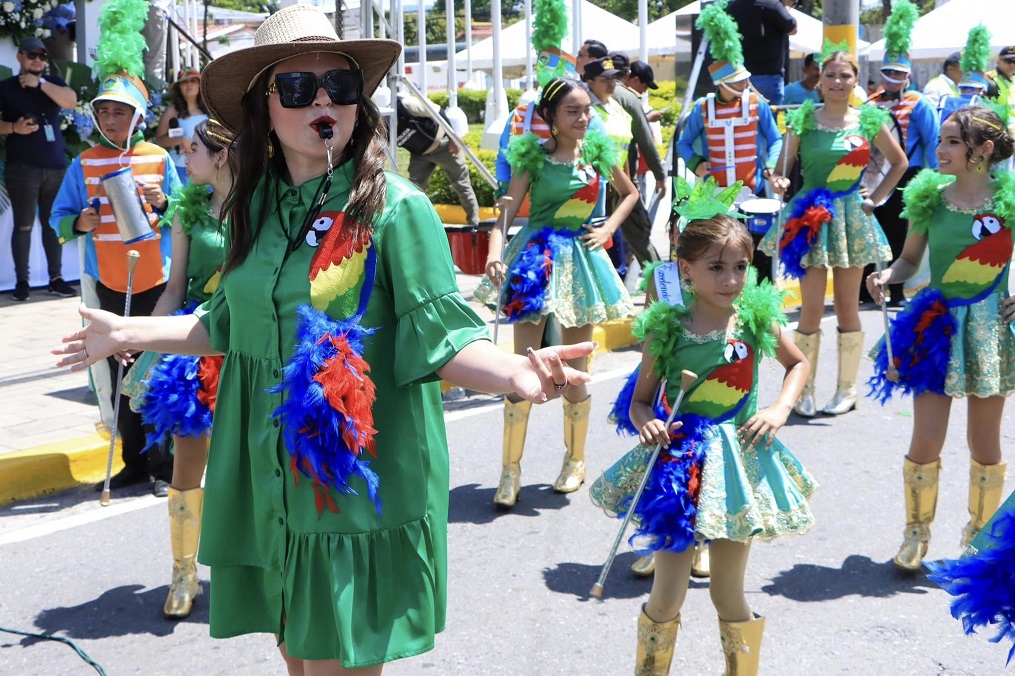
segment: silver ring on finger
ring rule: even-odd
[[[87,352],[87,348],[83,346],[82,348],[82,352],[84,356],[84,360],[86,360],[90,357],[89,356]]]
[[[567,387],[569,383],[566,377],[564,383],[559,384],[552,381],[555,389],[557,392],[561,392]]]

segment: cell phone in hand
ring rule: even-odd
[[[37,125],[38,123],[37,118],[33,115],[25,115],[24,118],[25,122],[30,125]]]

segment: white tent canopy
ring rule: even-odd
[[[995,57],[1002,47],[1015,45],[1015,22],[1010,19],[1013,6],[1012,0],[952,0],[917,20],[913,30],[910,56],[912,60],[943,60],[949,55],[964,48],[969,30],[982,22],[987,26],[991,34],[991,47]],[[870,46],[869,57],[870,61],[879,61],[884,57],[885,41],[881,39]]]
[[[676,38],[676,25],[678,16],[695,15],[700,13],[700,5],[698,0],[649,24],[648,29],[648,40],[650,47],[650,54],[676,54],[681,55],[690,53],[690,40]],[[791,56],[799,58],[813,52],[821,53],[823,45],[823,25],[821,21],[794,9],[788,9],[796,20],[798,29],[796,34],[789,36]],[[869,43],[858,39],[857,48],[860,53],[869,47]]]
[[[638,27],[585,0],[583,0],[581,13],[582,39],[595,39],[604,42],[610,50],[637,53],[640,45],[640,37]],[[503,68],[525,66],[526,55],[532,51],[531,38],[526,33],[524,21],[520,21],[501,31],[501,55]],[[472,44],[472,60],[473,68],[479,70],[490,70],[493,66],[493,37]],[[562,44],[562,49],[571,54],[576,54],[577,50],[572,43],[572,32],[569,31]],[[456,58],[463,61],[470,52],[466,49],[457,53]]]

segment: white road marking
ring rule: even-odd
[[[101,507],[96,499],[94,509],[68,517],[58,518],[51,521],[36,524],[0,535],[0,546],[22,542],[93,523],[156,505],[165,505],[165,498],[157,498],[152,495],[142,497],[114,501],[107,507]]]

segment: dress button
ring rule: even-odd
[[[298,193],[297,189],[293,188],[289,190],[289,195],[293,197],[297,197]]]
[[[284,519],[281,517],[279,517],[278,522],[280,526],[284,526]]]
[[[276,419],[273,419],[272,423],[275,428],[278,428],[279,426],[279,421],[276,417]]]
[[[276,469],[275,471],[275,475],[277,478],[282,476],[280,475],[282,474],[280,469]]]
[[[273,369],[273,376],[274,378],[278,378],[279,376],[279,372],[276,368],[274,371]]]

